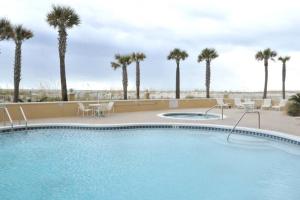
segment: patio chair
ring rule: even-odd
[[[217,98],[216,100],[217,102],[217,106],[220,107],[228,108],[231,106],[228,104],[223,102],[225,101],[222,99]]]
[[[109,102],[107,106],[106,107],[106,111],[105,109],[104,114],[107,113],[107,114],[113,112],[114,112],[114,102]]]
[[[270,99],[263,99],[263,103],[261,107],[261,109],[270,109],[272,106],[272,100]]]
[[[238,108],[244,108],[244,104],[243,106],[242,102],[240,98],[235,98],[234,101],[235,107]]]
[[[272,106],[272,109],[276,110],[281,111],[281,109],[285,107],[287,103],[287,100],[285,99],[281,99],[278,105]]]
[[[109,102],[107,105],[99,107],[98,108],[96,111],[98,116],[106,116],[104,115],[112,112],[114,112],[114,107],[113,109],[114,105],[114,102]]]
[[[87,116],[89,113],[92,113],[92,109],[89,109],[85,107],[83,103],[79,102],[78,105],[77,115],[79,115],[81,111],[83,117],[84,117],[86,112]]]

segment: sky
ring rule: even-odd
[[[181,62],[181,90],[205,90],[205,63],[197,63],[197,57],[203,48],[215,48],[220,56],[211,63],[211,89],[217,91],[262,91],[264,82],[264,70],[263,63],[255,60],[254,56],[257,51],[269,48],[277,51],[280,56],[291,56],[291,60],[287,64],[287,77],[286,86],[287,90],[300,90],[300,84],[300,3],[296,0],[287,0],[283,1],[273,0],[209,0],[108,0],[61,0],[57,1],[39,0],[10,0],[1,2],[0,17],[6,17],[14,24],[22,24],[33,31],[35,37],[24,42],[22,49],[22,73],[21,88],[25,89],[60,89],[59,65],[57,41],[57,31],[48,25],[46,21],[46,15],[51,9],[51,5],[64,5],[72,7],[81,18],[81,25],[68,30],[68,42],[66,58],[66,68],[68,88],[81,89],[122,89],[122,74],[120,69],[114,71],[110,65],[116,53],[127,54],[134,52],[144,52],[147,57],[141,64],[141,89],[175,90],[175,80],[176,66],[175,61],[170,61],[166,59],[169,52],[176,47],[186,51],[190,55],[187,59]],[[0,88],[13,88],[14,43],[12,41],[0,41]],[[269,90],[281,90],[281,79],[282,65],[277,59],[269,63]],[[129,89],[133,90],[135,86],[135,64],[128,66]]]

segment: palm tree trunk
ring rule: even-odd
[[[282,74],[282,98],[285,99],[286,98],[285,95],[285,87],[286,73],[286,67],[285,63],[283,63]]]
[[[210,61],[206,61],[206,98],[210,98],[210,78],[211,74],[210,69]]]
[[[59,31],[59,39],[58,37],[59,43],[59,50],[60,68],[61,86],[62,101],[68,101],[67,86],[66,79],[65,62],[65,58],[67,38],[67,33],[65,29],[64,28],[60,28]]]
[[[13,102],[18,102],[19,98],[19,86],[21,78],[21,48],[22,42],[18,42],[20,41],[16,42],[15,53],[14,73],[14,95]]]
[[[139,61],[137,61],[136,64],[136,98],[139,99],[140,99],[140,68]]]
[[[264,60],[265,72],[265,79],[264,88],[263,99],[266,99],[267,97],[267,91],[268,77],[268,60],[266,59]]]
[[[176,61],[177,66],[176,69],[176,99],[180,99],[180,74],[179,61]]]
[[[128,80],[127,73],[127,69],[126,65],[123,65],[122,68],[122,75],[123,81],[122,79],[123,85],[123,90],[124,100],[127,100],[127,92]]]

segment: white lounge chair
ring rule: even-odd
[[[240,98],[235,98],[234,101],[235,107],[238,108],[244,108],[244,104],[243,106],[242,102]]]
[[[86,112],[87,116],[89,113],[92,113],[92,109],[89,109],[85,107],[83,103],[79,102],[78,105],[77,115],[79,115],[81,111],[83,117],[84,117]]]
[[[218,98],[216,99],[217,103],[217,106],[220,107],[228,108],[231,106],[229,104],[225,103],[224,103],[223,99]]]
[[[272,109],[281,111],[281,109],[285,107],[287,103],[287,100],[285,99],[281,99],[283,100],[280,100],[279,104],[275,106],[272,106]]]
[[[270,109],[272,106],[272,100],[270,99],[263,99],[263,103],[261,107],[261,109]]]

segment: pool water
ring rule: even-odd
[[[163,117],[177,119],[195,120],[206,120],[221,119],[221,115],[214,114],[196,113],[189,113],[180,112],[176,113],[164,113],[159,116]]]
[[[223,200],[299,200],[300,194],[300,150],[298,146],[279,143],[251,137],[232,135],[232,143],[226,143],[226,134],[211,131],[172,129],[149,129],[98,131],[85,130],[44,129],[17,133],[0,135],[0,200],[46,199],[57,200],[64,199],[81,200],[86,199],[121,200]]]

